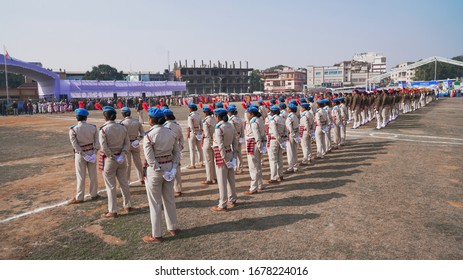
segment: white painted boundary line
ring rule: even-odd
[[[8,222],[22,217],[34,214],[39,213],[46,210],[62,206],[68,205],[68,201],[64,201],[56,204],[35,209],[34,210],[23,213],[6,218],[2,220],[0,220],[0,224]],[[105,190],[102,190],[98,191],[99,194],[107,191]],[[182,171],[186,169],[186,167],[182,167],[181,169]],[[138,182],[136,181],[132,181],[134,182],[130,182],[130,184],[133,183]],[[87,198],[91,196],[89,195],[84,196]]]

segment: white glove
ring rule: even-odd
[[[236,166],[236,158],[232,158],[232,160],[230,160],[230,161],[226,163],[227,168],[235,168]]]
[[[301,140],[299,136],[298,135],[295,139],[295,141],[297,144],[301,143]]]
[[[175,179],[176,172],[177,172],[176,168],[172,168],[170,172]]]
[[[285,140],[284,142],[280,143],[280,147],[283,149],[286,149],[287,144]]]
[[[203,136],[202,133],[198,133],[196,136],[196,137],[198,141],[202,141]]]
[[[137,140],[136,140],[132,142],[131,145],[133,148],[138,148],[139,147],[139,143],[141,143]]]
[[[263,154],[267,153],[267,149],[266,145],[264,145],[260,148],[262,149],[260,150],[262,154]]]
[[[124,156],[125,155],[121,154],[120,155],[116,157],[116,161],[118,164],[122,164],[124,161]]]
[[[175,178],[170,171],[165,171],[163,175],[163,177],[165,180],[170,182],[171,181]]]
[[[345,127],[344,126],[343,123],[340,123],[339,126],[341,129]]]
[[[245,138],[241,137],[240,139],[239,137],[239,143],[241,144],[245,143]]]
[[[310,132],[310,137],[313,138],[315,138],[315,132],[313,131]]]
[[[332,123],[332,128],[335,128],[336,127],[335,123]]]
[[[326,124],[325,127],[324,125],[322,129],[323,133],[327,134],[325,133],[328,133],[329,129],[329,128]]]

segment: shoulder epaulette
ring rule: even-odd
[[[220,128],[221,124],[217,124],[216,126],[215,124],[215,129],[216,129]]]
[[[103,130],[101,129],[103,128],[108,124],[106,124],[102,125],[99,129],[99,130]]]
[[[76,124],[75,124],[71,126],[70,125],[69,129],[72,129],[78,125]]]

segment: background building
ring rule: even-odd
[[[404,62],[406,63],[402,63],[391,69],[392,72],[391,77],[393,83],[402,83],[400,82],[410,83],[414,80],[415,74],[415,69],[411,69],[404,71],[400,69],[406,67],[409,65],[413,64],[413,62]]]
[[[383,54],[372,52],[365,52],[361,53],[358,53],[353,56],[353,60],[362,62],[366,62],[370,64],[371,64],[371,71],[374,72],[378,72],[382,73],[386,72],[386,58]]]
[[[246,93],[250,92],[251,83],[250,74],[253,69],[248,67],[248,62],[246,62],[244,66],[240,61],[236,66],[233,60],[230,64],[226,60],[223,64],[219,61],[213,64],[210,60],[207,66],[202,60],[200,64],[196,65],[196,61],[193,61],[193,65],[188,66],[187,61],[182,65],[181,61],[174,63],[174,73],[176,80],[187,82],[187,94],[195,94],[242,93]]]
[[[297,70],[290,68],[286,67],[281,70],[278,70],[270,72],[262,72],[261,75],[264,82],[264,92],[269,93],[292,92],[302,92],[307,79],[306,71],[302,70]]]

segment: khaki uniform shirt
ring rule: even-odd
[[[100,128],[99,135],[99,140],[102,150],[107,157],[113,158],[115,154],[126,153],[130,146],[130,142],[128,136],[126,127],[114,121],[108,121]]]
[[[84,121],[80,121],[75,125],[70,127],[69,134],[70,140],[73,147],[75,153],[92,155],[95,151],[100,149],[100,145],[98,139],[98,131],[95,125],[89,124]],[[86,150],[85,152],[82,150]]]

